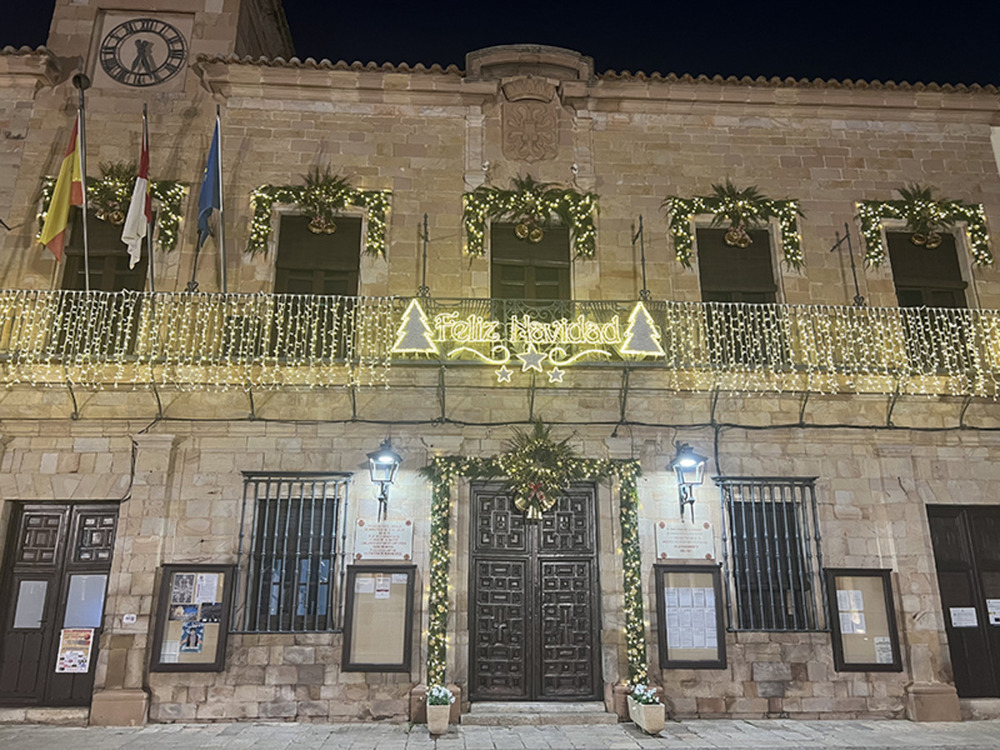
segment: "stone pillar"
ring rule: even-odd
[[[104,620],[105,626],[101,639],[90,718],[91,725],[132,726],[145,724],[148,716],[149,698],[146,667],[148,660],[147,647],[152,635],[151,612],[155,595],[156,576],[162,560],[164,539],[168,536],[167,497],[173,458],[175,435],[146,434],[132,437],[136,446],[135,473],[130,499],[121,504]],[[135,624],[124,624],[124,615],[137,615]]]

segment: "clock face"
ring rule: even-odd
[[[148,18],[139,18],[126,21],[113,28],[102,41],[100,49],[100,61],[105,72],[114,80],[127,86],[144,87],[159,84],[176,75],[183,67],[187,54],[186,44],[183,35],[172,25],[160,20]]]

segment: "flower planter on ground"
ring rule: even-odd
[[[663,731],[665,724],[665,706],[661,703],[644,704],[636,701],[632,696],[628,696],[629,717],[634,722],[646,733],[656,735]]]
[[[444,734],[448,728],[451,705],[437,705],[427,704],[427,723],[429,734],[436,735]]]

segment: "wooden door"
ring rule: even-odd
[[[1000,697],[1000,622],[990,623],[988,602],[1000,603],[1000,506],[928,506],[928,514],[945,623],[956,688],[960,697]]]
[[[599,585],[597,559],[596,500],[593,486],[576,485],[537,523],[530,523],[498,485],[473,485],[470,584],[471,597],[470,628],[470,696],[472,700],[593,700],[601,696],[599,661]]]
[[[0,705],[85,706],[90,704],[96,659],[117,520],[117,504],[15,504],[9,527],[6,558],[0,583],[0,657]],[[87,672],[56,672],[61,632],[65,629],[93,629],[93,643]]]

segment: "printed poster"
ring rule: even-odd
[[[874,643],[876,659],[876,663],[881,664],[889,664],[893,663],[893,655],[892,642],[890,636],[875,636]]]
[[[986,601],[989,624],[992,625],[1000,625],[1000,599],[987,599]]]
[[[172,604],[194,604],[195,581],[196,574],[192,573],[180,573],[173,576],[170,602]]]
[[[218,583],[219,575],[215,573],[208,573],[206,574],[197,574],[194,597],[193,601],[197,604],[204,603],[212,603],[218,601]]]
[[[389,575],[379,574],[375,576],[375,599],[389,599],[391,592],[391,578]]]
[[[60,641],[55,673],[88,673],[92,648],[94,629],[61,629]]]
[[[179,650],[180,653],[201,653],[203,649],[205,633],[204,630],[205,626],[204,623],[191,621],[187,621],[182,624],[181,636]]]

